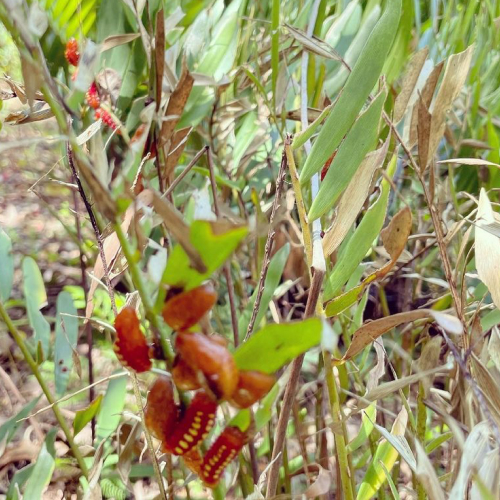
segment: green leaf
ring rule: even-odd
[[[381,184],[381,193],[379,197],[367,211],[351,238],[346,242],[341,255],[328,279],[324,294],[324,300],[329,300],[338,293],[340,289],[347,281],[364,257],[380,233],[384,222],[390,190],[390,184],[385,178]],[[396,156],[391,159],[387,173],[392,178],[396,165]]]
[[[280,391],[279,383],[276,383],[271,390],[262,400],[255,414],[255,423],[256,431],[263,429],[266,424],[270,421],[272,417],[272,413],[274,406],[276,400]]]
[[[45,487],[49,484],[55,469],[55,451],[54,442],[58,428],[53,428],[47,435],[43,445],[39,453],[34,467],[27,482],[23,497],[32,500],[37,500],[41,499]]]
[[[256,318],[255,325],[259,325],[267,310],[274,293],[281,279],[282,274],[290,252],[290,246],[288,242],[274,255],[269,265],[268,272],[264,284],[264,289]],[[256,287],[245,309],[239,319],[238,324],[238,330],[243,336],[247,330],[258,291]]]
[[[335,204],[339,197],[346,188],[366,155],[375,145],[382,108],[386,98],[386,91],[381,91],[366,110],[359,117],[340,146],[334,159],[322,183],[317,196],[313,202],[308,215],[310,221],[317,219],[324,214]]]
[[[243,433],[250,427],[251,421],[251,414],[249,409],[240,410],[229,422],[227,426],[238,427]]]
[[[2,271],[0,277],[0,300],[5,301],[9,298],[12,288],[14,268],[14,264],[12,252],[12,244],[10,239],[6,233],[0,228],[0,268]]]
[[[256,333],[235,351],[234,356],[237,365],[240,370],[256,370],[270,374],[274,372],[300,355],[321,342],[323,333],[323,322],[318,318],[311,318],[303,321],[268,325]]]
[[[101,405],[101,410],[97,422],[97,437],[99,441],[107,438],[115,431],[119,423],[124,406],[126,393],[126,389],[128,377],[124,373],[124,376],[110,380],[105,396]]]
[[[18,495],[16,485],[20,490],[28,480],[32,473],[35,466],[35,462],[31,464],[26,466],[16,472],[12,478],[10,482],[8,492],[7,490],[6,500],[19,500],[20,497]]]
[[[45,357],[47,357],[49,352],[50,332],[50,326],[39,310],[47,301],[47,297],[41,273],[34,259],[30,257],[25,257],[22,264],[23,278],[23,287],[27,310],[29,323],[34,332],[34,336],[35,346],[40,343]]]
[[[221,266],[237,247],[248,231],[247,227],[239,226],[232,226],[226,231],[220,231],[220,225],[207,221],[195,220],[190,227],[190,242],[199,253],[207,269],[206,273],[200,273],[193,269],[189,257],[179,244],[175,245],[169,257],[162,282],[172,286],[181,286],[188,290],[196,287],[212,275],[215,270]]]
[[[387,54],[393,42],[400,16],[401,6],[401,0],[388,0],[384,12],[371,33],[337,101],[313,145],[312,149],[301,172],[300,181],[303,186],[312,176],[322,168],[325,163],[339,145],[342,139],[350,128],[375,85],[381,72]],[[309,138],[303,135],[300,139],[304,141]],[[299,144],[294,144],[295,149]]]
[[[103,398],[102,393],[86,408],[82,410],[77,410],[73,423],[74,436],[76,436],[96,415],[99,411],[101,407],[101,403]]]
[[[18,429],[23,423],[23,419],[30,415],[33,409],[38,402],[41,396],[38,396],[25,405],[20,412],[15,415],[5,422],[0,428],[0,443],[4,446],[8,444],[15,435]]]
[[[71,370],[73,366],[73,357],[76,348],[78,335],[78,319],[76,318],[77,312],[70,294],[64,291],[58,294],[56,310],[55,340],[54,355],[55,368],[54,370],[56,390],[59,397],[65,393]]]
[[[351,440],[348,445],[348,453],[352,453],[356,450],[363,445],[368,445],[368,438],[372,431],[374,427],[374,422],[376,419],[376,402],[372,402],[364,411],[362,415],[362,424],[360,429],[356,437]]]

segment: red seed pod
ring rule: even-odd
[[[173,380],[177,388],[182,391],[186,391],[199,389],[201,386],[196,371],[189,366],[185,361],[177,356],[174,362],[174,365],[171,371]]]
[[[201,371],[205,377],[210,388],[217,397],[225,400],[229,399],[234,392],[238,383],[239,373],[236,364],[232,355],[226,347],[220,344],[218,340],[214,340],[200,333],[182,331],[177,334],[175,346],[180,356],[192,369]]]
[[[231,403],[238,408],[247,408],[264,397],[271,389],[274,385],[276,381],[274,376],[257,371],[240,371],[238,383],[237,387],[231,398]]]
[[[208,394],[203,391],[198,391],[194,397],[191,403],[188,407],[183,417],[177,425],[174,432],[164,442],[164,451],[177,455],[184,455],[197,446],[201,441],[207,437],[215,422],[215,415],[217,404]]]
[[[99,108],[100,104],[100,99],[97,86],[95,82],[94,82],[89,89],[86,94],[86,98],[88,105],[92,108],[97,110]]]
[[[196,324],[213,306],[216,303],[217,295],[212,285],[208,283],[174,296],[165,302],[162,312],[163,317],[166,323],[172,328],[177,331],[187,329]]]
[[[225,468],[237,455],[248,440],[248,435],[236,427],[226,427],[213,444],[205,455],[201,467],[201,478],[208,487],[213,488],[217,485]]]
[[[112,117],[107,111],[102,108],[98,108],[95,112],[95,116],[96,120],[101,119],[102,119],[103,123],[105,124],[113,130],[117,130],[118,126],[115,122]]]
[[[145,337],[140,329],[140,324],[135,309],[131,307],[125,307],[120,312],[115,319],[116,339],[114,345],[114,350],[116,355],[123,365],[138,372],[143,372],[151,369],[151,361],[149,357],[149,348]]]
[[[176,423],[178,418],[178,407],[174,399],[174,391],[172,382],[170,378],[166,376],[159,376],[152,385],[147,397],[147,404],[145,410],[145,421],[146,425],[152,434],[159,440],[164,441],[174,432]]]
[[[67,41],[66,46],[65,53],[65,57],[69,64],[76,66],[78,65],[80,55],[78,49],[78,42],[73,37]]]

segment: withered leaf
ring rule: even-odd
[[[392,261],[396,261],[404,250],[406,243],[411,232],[412,224],[412,215],[409,207],[405,207],[398,212],[393,218],[387,227],[382,230],[380,234],[384,247],[389,254]]]
[[[122,45],[129,43],[134,40],[140,37],[140,33],[129,33],[127,34],[111,35],[105,38],[105,39],[102,43],[101,49],[101,53],[116,47]]]

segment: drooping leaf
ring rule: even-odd
[[[75,436],[96,416],[100,409],[103,397],[101,393],[89,406],[83,409],[76,412],[75,417],[73,421],[73,431]]]
[[[73,356],[76,352],[76,348],[78,335],[78,319],[76,318],[77,312],[70,294],[63,291],[58,295],[57,302],[54,355],[55,366],[54,371],[57,394],[62,396],[66,390],[71,370],[73,366]]]
[[[300,355],[321,342],[323,333],[323,322],[318,318],[312,318],[302,321],[268,325],[257,332],[246,342],[239,346],[233,355],[239,370],[255,370],[271,374]]]
[[[201,258],[206,268],[206,272],[201,273],[192,267],[191,262],[184,248],[180,244],[175,245],[169,257],[162,282],[172,286],[182,286],[186,291],[196,287],[212,275],[215,270],[221,266],[237,247],[248,231],[246,227],[218,222],[196,220],[191,225],[189,231],[189,241]]]
[[[40,308],[45,305],[47,301],[47,297],[41,273],[34,259],[30,257],[26,257],[23,261],[22,265],[23,277],[23,289],[26,302],[29,323],[34,332],[34,337],[35,345],[41,344],[43,350],[43,354],[46,358],[49,352],[50,332],[50,325],[40,311]]]
[[[4,446],[8,444],[15,435],[18,429],[23,423],[23,419],[30,415],[33,409],[38,402],[41,396],[38,396],[25,405],[18,413],[9,419],[0,426],[0,443],[4,445]]]
[[[12,252],[12,244],[10,239],[6,233],[0,228],[0,269],[2,270],[0,276],[0,300],[5,301],[9,299],[12,288],[14,269],[14,264]]]

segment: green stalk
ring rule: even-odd
[[[346,445],[347,441],[344,424],[340,407],[340,402],[330,354],[323,350],[323,357],[325,369],[325,374],[331,405],[331,411],[334,428],[342,428],[342,433],[335,432],[334,435],[336,451],[341,478],[341,485],[345,500],[354,500],[353,476],[349,464],[348,454]]]
[[[422,383],[419,383],[419,390],[417,400],[417,438],[423,446],[425,442],[426,427],[427,411],[424,403],[425,393],[424,387]],[[426,492],[420,480],[417,483],[417,488],[418,500],[425,500],[427,497]]]
[[[47,400],[51,406],[53,412],[60,426],[66,437],[69,446],[80,467],[82,474],[88,478],[88,469],[83,457],[78,447],[75,443],[71,431],[58,406],[48,386],[43,378],[38,366],[29,351],[25,343],[21,333],[14,325],[2,302],[0,300],[0,315],[4,321],[8,329],[22,353],[32,372],[39,384]]]

